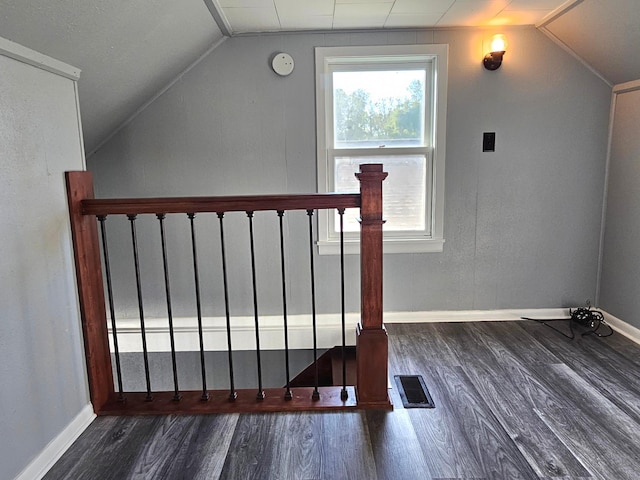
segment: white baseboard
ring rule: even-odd
[[[464,322],[489,321],[509,321],[518,320],[524,316],[544,319],[568,317],[568,309],[552,309],[475,310],[457,311],[384,312],[384,322],[388,324],[395,323]],[[259,317],[261,350],[284,350],[283,317],[272,315]],[[317,348],[329,348],[341,344],[341,316],[337,314],[321,314],[316,316],[317,326]],[[310,315],[292,315],[288,317],[289,346],[293,349],[308,349],[313,347],[312,336],[312,320]],[[197,319],[182,317],[173,319],[176,351],[199,351],[199,343]],[[227,351],[226,320],[223,316],[202,318],[204,343],[206,351]],[[154,352],[170,352],[170,339],[167,318],[146,318],[145,327],[148,350]],[[234,350],[254,350],[255,344],[254,317],[243,316],[231,318],[232,332],[232,343]],[[118,320],[118,339],[120,352],[142,352],[139,320],[135,319]],[[346,313],[345,319],[347,344],[355,345],[355,328],[360,318],[359,312]]]
[[[14,480],[40,480],[57,461],[88,426],[89,426],[96,416],[92,405],[88,403],[67,426],[64,430],[53,439],[37,456]]]
[[[639,345],[640,343],[640,329],[639,329],[620,319],[612,315],[605,311],[602,311],[606,323],[612,327],[615,331],[623,335]]]
[[[395,323],[433,323],[456,322],[499,321],[512,321],[519,320],[523,317],[542,319],[569,318],[568,309],[554,308],[556,309],[516,309],[494,310],[474,310],[452,311],[432,311],[410,312],[385,312],[384,317],[384,322],[388,324]]]
[[[284,350],[284,323],[282,315],[259,316],[260,346],[262,350]],[[306,349],[313,348],[312,325],[311,315],[288,315],[288,335],[289,347],[293,349]],[[341,343],[341,316],[337,314],[322,314],[316,316],[317,348],[330,348]],[[192,317],[173,318],[176,351],[199,351],[199,340],[197,319]],[[202,319],[202,328],[205,351],[227,351],[226,317],[207,317]],[[253,316],[238,316],[230,319],[232,344],[234,350],[255,350],[255,321]],[[146,339],[148,350],[152,352],[167,352],[171,350],[168,323],[168,318],[145,318]],[[117,320],[119,352],[142,352],[141,332],[138,319]],[[355,327],[360,318],[358,313],[350,313],[345,315],[345,321],[348,344],[355,344]],[[111,351],[114,351],[112,336],[110,334]]]

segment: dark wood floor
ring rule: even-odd
[[[295,413],[289,414],[98,418],[49,472],[45,479],[357,479],[448,479],[461,478],[520,479],[576,479],[595,478],[609,480],[640,479],[640,347],[619,335],[602,339],[591,336],[570,341],[541,324],[523,321],[452,324],[389,325],[390,343],[390,374],[422,374],[436,404],[436,409],[403,409],[396,390],[391,391],[396,409],[392,412]]]

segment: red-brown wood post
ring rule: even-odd
[[[382,278],[383,246],[382,228],[384,221],[382,215],[382,182],[388,175],[381,164],[362,164],[356,176],[360,182],[361,200],[361,234],[360,238],[361,282],[361,320],[357,328],[357,396],[358,406],[368,408],[391,409],[392,405],[388,395],[388,338],[383,322],[383,282]]]
[[[82,214],[82,200],[94,198],[92,174],[86,171],[73,171],[65,174],[75,263],[77,286],[83,332],[90,396],[95,411],[97,414],[114,395],[114,387],[108,336],[99,243],[95,215],[86,216]]]

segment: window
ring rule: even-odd
[[[362,163],[383,163],[389,175],[383,184],[384,224],[384,253],[421,252],[437,252],[443,249],[444,178],[447,69],[448,46],[444,45],[411,45],[405,46],[349,47],[316,48],[316,83],[318,192],[352,192],[360,190],[354,174]],[[319,246],[320,254],[339,253],[339,221],[337,213],[320,211]],[[346,211],[344,218],[345,248],[346,253],[359,253],[359,227],[357,221],[358,211]]]

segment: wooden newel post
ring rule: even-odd
[[[108,338],[103,281],[97,228],[95,216],[82,214],[82,200],[94,198],[92,174],[83,170],[65,173],[75,263],[77,284],[84,341],[90,396],[96,414],[114,395],[114,387]]]
[[[392,408],[388,395],[388,338],[383,323],[383,283],[382,279],[383,245],[382,228],[384,221],[382,215],[382,182],[388,175],[381,164],[362,164],[356,176],[360,182],[361,200],[361,235],[360,239],[361,279],[361,320],[357,327],[357,404],[362,407],[387,409]]]

